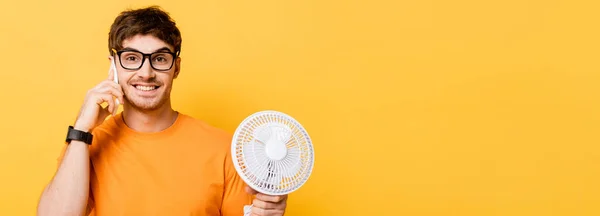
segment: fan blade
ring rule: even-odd
[[[257,141],[253,141],[244,144],[243,149],[243,157],[246,162],[248,171],[253,175],[260,179],[264,177],[259,171],[262,167],[266,167],[268,162],[264,149],[264,145]]]
[[[279,186],[282,179],[282,176],[279,174],[275,173],[271,175],[268,180],[267,183],[272,186],[271,189],[275,189]]]
[[[253,148],[252,150],[252,146],[249,142],[245,142],[242,147],[242,155],[248,155],[252,154]]]
[[[269,128],[266,127],[269,125],[262,125],[258,127],[257,127],[253,134],[255,138],[255,140],[258,140],[262,142],[262,143],[266,143],[272,135],[271,129],[270,131]]]
[[[268,179],[266,179],[266,183],[270,186],[270,189],[276,189],[280,184],[282,179],[281,172],[282,171],[280,166],[276,162],[272,161],[268,164],[269,176],[268,174]]]
[[[271,127],[272,135],[273,133],[276,137],[278,141],[285,143],[290,139],[291,135],[291,131],[286,125],[277,123],[278,124],[274,124]]]
[[[246,167],[243,171],[246,176],[249,176],[252,168],[257,166],[258,164],[255,158],[254,156],[253,158],[253,149],[251,144],[247,143],[246,142],[243,146],[242,151],[242,156],[243,160],[245,163]]]
[[[296,176],[302,165],[302,162],[300,156],[300,151],[298,145],[291,147],[288,148],[288,152],[286,157],[282,162],[283,169],[281,171],[281,175],[285,176],[286,177],[292,177]]]

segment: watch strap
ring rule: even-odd
[[[69,126],[68,133],[67,132],[66,142],[69,143],[73,140],[78,140],[83,142],[89,145],[90,144],[92,144],[93,136],[91,133],[75,129],[74,128],[73,126]]]

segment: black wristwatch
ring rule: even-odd
[[[71,140],[77,140],[82,141],[87,144],[92,144],[93,136],[92,134],[88,132],[82,131],[76,129],[75,130],[73,126],[69,126],[68,133],[67,132],[66,142],[70,144]]]

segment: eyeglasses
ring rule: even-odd
[[[148,57],[151,67],[156,70],[161,71],[166,71],[171,69],[174,63],[177,54],[172,52],[166,51],[160,51],[148,54],[133,50],[125,50],[117,51],[114,49],[111,50],[117,54],[121,66],[126,69],[131,70],[139,70],[143,65],[145,61],[146,57]]]

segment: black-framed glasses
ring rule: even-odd
[[[139,70],[143,65],[147,57],[152,68],[158,71],[166,71],[171,69],[174,64],[177,54],[169,51],[163,50],[148,54],[143,53],[135,50],[125,50],[117,51],[114,49],[112,49],[117,55],[121,66],[128,70]]]

